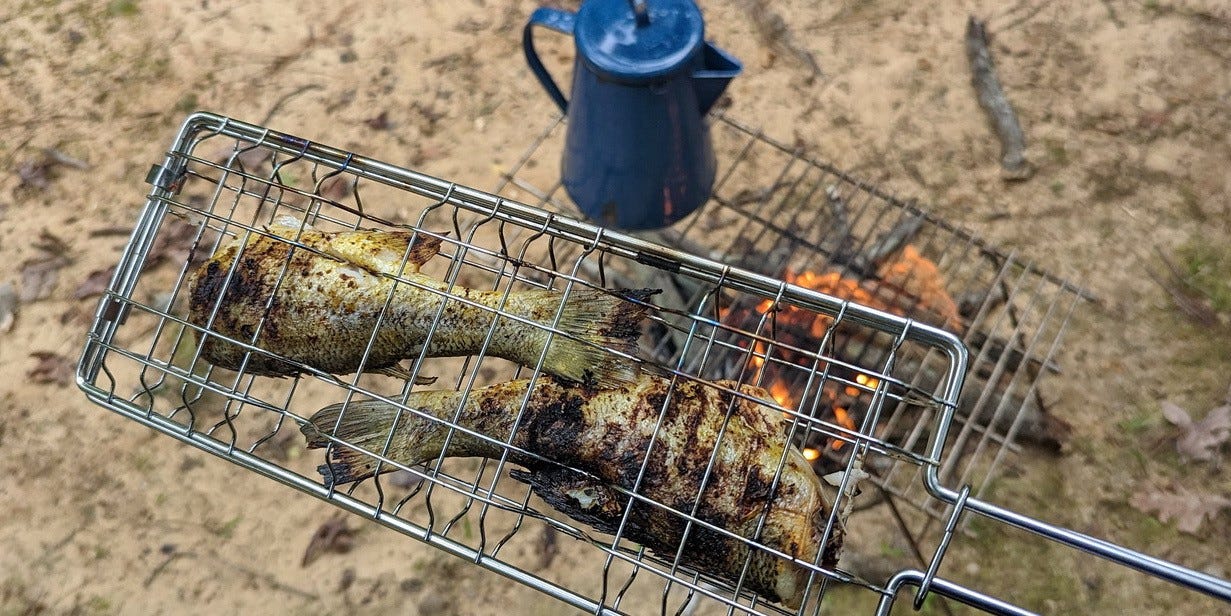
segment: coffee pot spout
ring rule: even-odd
[[[692,75],[694,89],[701,114],[707,114],[734,78],[739,75],[742,70],[742,64],[727,52],[708,42],[704,44],[701,56],[701,65]]]

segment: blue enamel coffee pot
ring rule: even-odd
[[[690,0],[586,0],[577,13],[542,7],[533,13],[523,32],[523,47],[530,68],[552,99],[568,117],[561,182],[584,215],[605,226],[624,229],[651,229],[671,225],[704,204],[710,195],[717,166],[705,116],[742,67],[738,60],[704,40],[704,23],[698,7]],[[544,67],[533,44],[533,27],[540,26],[573,36],[576,52],[571,93],[568,99]]]

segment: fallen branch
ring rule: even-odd
[[[1003,178],[1007,180],[1025,180],[1033,175],[1034,167],[1025,157],[1025,136],[1012,106],[1008,100],[997,76],[988,45],[988,39],[985,23],[971,16],[968,21],[965,39],[967,54],[971,64],[973,86],[978,94],[980,104],[989,116],[1002,146],[1001,166]]]

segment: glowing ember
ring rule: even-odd
[[[922,256],[914,245],[906,245],[896,259],[887,263],[877,272],[880,284],[842,277],[839,272],[785,271],[782,276],[787,282],[845,300],[902,316],[910,316],[931,324],[952,329],[960,333],[964,326],[956,303],[948,292],[936,263]],[[833,318],[818,315],[789,306],[779,307],[779,318],[799,326],[806,326],[810,335],[818,339],[823,337]],[[767,314],[774,306],[774,302],[765,299],[754,308],[761,314]]]
[[[959,327],[961,321],[957,305],[946,289],[945,282],[934,262],[922,256],[913,245],[906,245],[897,260],[886,264],[877,273],[883,281],[898,288],[915,298],[921,307],[932,313],[942,326]]]
[[[879,383],[878,379],[862,373],[856,374],[855,380],[858,384],[870,389],[874,389],[878,387]]]
[[[937,264],[923,256],[914,245],[906,245],[870,279],[847,278],[835,271],[786,271],[781,275],[786,282],[844,300],[901,316],[906,316],[960,333],[964,327],[956,303],[947,291]],[[815,348],[826,336],[834,322],[833,317],[772,300],[762,300],[754,306],[755,313],[748,313],[746,305],[741,314],[728,309],[720,309],[720,317],[732,316],[742,323],[750,316],[773,314],[772,328],[774,361],[768,362],[770,343],[758,340],[752,346],[747,365],[776,402],[785,409],[794,410],[801,403],[791,394],[804,386],[791,383],[790,365],[806,366],[819,358],[794,350]],[[856,420],[849,408],[864,408],[860,399],[881,385],[878,377],[856,372],[851,383],[835,379],[822,384],[820,405],[809,403],[814,413],[832,412],[832,422],[853,433],[857,431]],[[832,438],[827,445],[815,445],[818,449],[809,448],[802,450],[809,461],[818,459],[824,449],[840,450],[850,439]],[[788,419],[795,414],[783,412]]]

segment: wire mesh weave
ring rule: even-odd
[[[946,435],[958,404],[969,356],[959,338],[938,328],[822,294],[818,292],[316,143],[211,114],[195,114],[186,121],[166,159],[148,177],[154,187],[100,306],[79,367],[78,381],[90,399],[144,425],[464,558],[592,613],[685,613],[703,596],[736,613],[819,613],[833,582],[858,584],[876,595],[885,614],[903,587],[919,586],[918,600],[931,591],[998,613],[1028,612],[936,577],[936,571],[962,514],[971,510],[1214,594],[1231,597],[1226,583],[1017,515],[940,485]],[[487,354],[496,323],[507,318],[562,338],[572,335],[555,321],[529,322],[495,304],[481,350],[461,358],[406,357],[410,379],[371,374],[333,375],[301,363],[294,378],[272,379],[244,370],[256,358],[270,355],[254,344],[269,314],[262,315],[246,340],[192,322],[184,316],[190,276],[202,261],[235,239],[262,237],[308,251],[313,247],[269,233],[269,223],[281,215],[323,230],[396,229],[441,240],[441,251],[423,270],[444,283],[440,298],[466,303],[464,288],[491,290],[505,301],[519,291],[553,289],[562,303],[587,289],[615,291],[606,274],[649,267],[693,282],[701,299],[684,308],[651,303],[643,331],[653,337],[667,330],[679,344],[667,361],[648,351],[631,358],[604,348],[611,361],[635,361],[674,384],[693,383],[738,397],[739,387],[714,385],[714,378],[736,379],[739,385],[765,385],[766,365],[791,374],[800,386],[789,406],[765,397],[754,401],[783,419],[782,443],[818,443],[848,452],[819,531],[827,538],[862,523],[853,505],[860,471],[883,459],[914,467],[931,498],[949,505],[945,533],[926,571],[904,571],[887,581],[864,580],[823,562],[819,553],[796,556],[791,565],[806,571],[809,600],[793,611],[752,593],[747,565],[733,575],[693,569],[681,556],[687,549],[651,551],[629,539],[623,526],[604,534],[553,510],[509,474],[536,452],[518,449],[514,434],[487,434],[437,417],[450,438],[474,437],[501,451],[483,459],[435,459],[424,465],[405,464],[384,450],[341,441],[390,473],[346,488],[329,486],[312,468],[320,459],[289,460],[277,454],[316,410],[330,403],[376,398],[415,414],[405,403],[415,377],[440,377],[432,387],[472,395],[484,386],[519,378],[542,379],[543,358],[522,366]],[[705,532],[789,561],[782,550],[698,516],[697,502],[657,502],[634,484],[612,486],[620,497],[671,515],[685,528],[681,545]],[[533,572],[528,547],[545,528],[578,539],[594,556],[575,571]],[[784,310],[806,311],[827,325],[824,334],[807,347],[778,340],[774,316]],[[831,352],[836,332],[853,330],[883,341],[887,351],[874,363],[854,363]],[[238,371],[218,369],[202,359],[199,338],[220,337],[251,352]],[[815,413],[831,387],[839,387],[856,401],[862,422],[852,428]],[[191,241],[190,259],[162,268],[149,257],[157,244]],[[930,363],[940,376],[923,388],[899,372],[903,356]],[[906,439],[886,438],[874,428],[894,416],[909,417],[916,428]],[[772,305],[752,321],[727,322],[737,305]],[[579,472],[575,460],[545,460]],[[701,443],[712,465],[716,443]],[[400,285],[417,284],[399,274],[391,277]]]
[[[1048,439],[1061,439],[1066,426],[1046,411],[1047,377],[1061,370],[1056,358],[1070,318],[1092,294],[995,247],[905,201],[723,115],[715,116],[712,131],[721,166],[712,199],[701,210],[668,229],[636,233],[640,238],[773,277],[832,292],[845,292],[860,301],[953,332],[970,348],[970,371],[955,414],[954,426],[939,475],[947,485],[970,485],[973,495],[980,498],[1006,458],[1024,441],[1052,445]],[[559,117],[531,139],[525,154],[511,164],[495,192],[555,212],[576,212],[557,174],[566,125]],[[948,511],[925,490],[913,465],[896,465],[873,478],[889,494],[942,520]],[[887,349],[858,335],[838,336],[833,352],[858,363],[879,362]],[[925,358],[905,358],[898,371],[925,390],[940,381],[937,369]],[[912,431],[902,418],[887,418],[879,432]],[[693,288],[680,284],[685,290],[677,303],[691,307],[697,301]],[[914,438],[926,437],[927,430],[920,428]],[[893,259],[905,250],[911,259]]]

